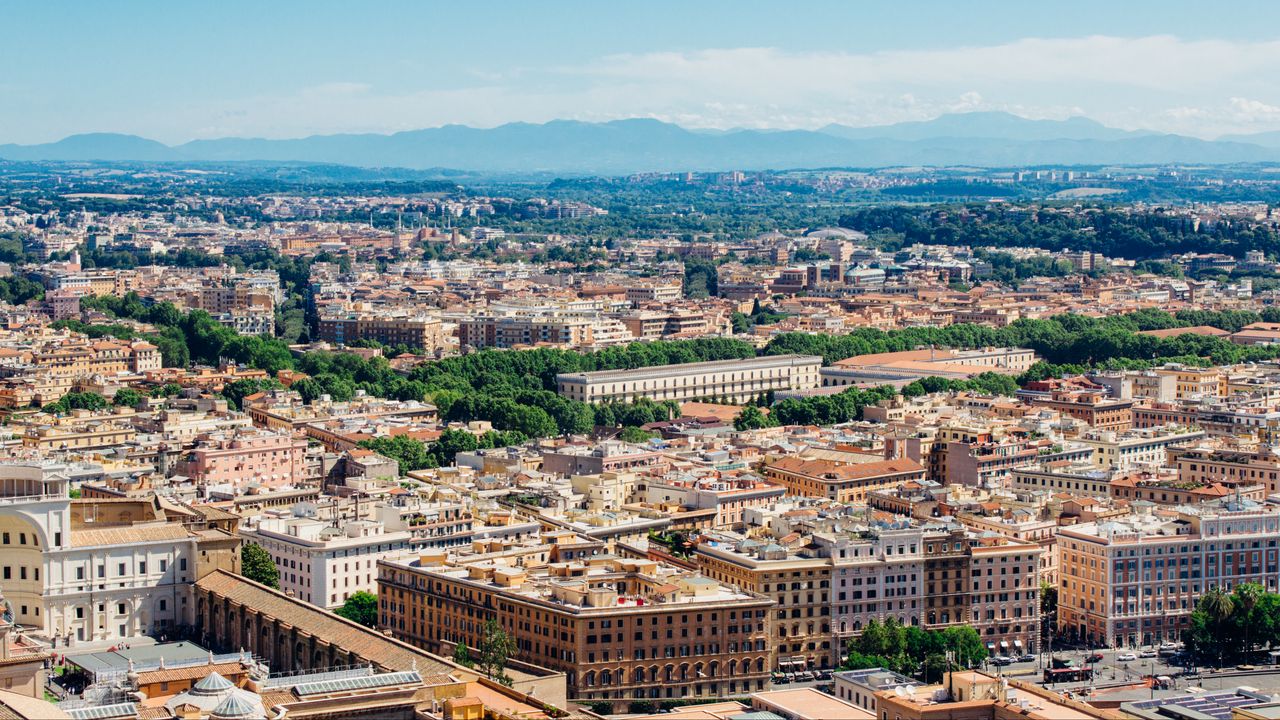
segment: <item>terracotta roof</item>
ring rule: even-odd
[[[1165,338],[1174,337],[1185,334],[1191,334],[1205,336],[1214,336],[1219,337],[1229,335],[1229,331],[1224,330],[1211,326],[1205,326],[1200,326],[1186,327],[1141,331],[1135,334],[1146,335],[1161,338]]]
[[[209,664],[202,664],[170,669],[160,669],[148,671],[141,671],[137,673],[141,684],[201,679],[213,672],[216,672],[225,677],[243,674],[247,671],[238,660],[223,663]]]
[[[113,545],[128,545],[143,542],[151,542],[171,540],[185,540],[190,536],[182,525],[165,523],[153,525],[130,526],[96,529],[84,529],[76,530],[71,533],[71,547],[87,547]]]
[[[839,481],[858,479],[903,473],[923,472],[924,468],[914,461],[904,458],[861,463],[840,464],[827,460],[810,460],[792,456],[772,462],[767,466],[783,471]],[[835,478],[825,478],[832,474]]]
[[[451,667],[425,652],[329,612],[223,570],[217,570],[196,582],[198,587],[270,616],[284,620],[298,629],[355,654],[366,661],[391,671],[406,671],[416,665],[428,685],[452,682],[448,677]]]
[[[945,349],[932,350],[925,349],[921,350],[915,350],[859,355],[835,362],[834,365],[844,367],[854,366],[875,365],[890,363],[941,360],[954,357],[954,353]]]

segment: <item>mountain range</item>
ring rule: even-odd
[[[943,115],[932,120],[871,127],[828,126],[815,130],[765,130],[697,131],[651,119],[630,119],[599,123],[559,120],[542,124],[512,123],[488,129],[453,125],[389,134],[334,134],[292,139],[228,138],[192,141],[175,147],[133,135],[98,133],[74,135],[53,143],[32,145],[0,144],[0,158],[15,161],[210,162],[242,161],[328,163],[365,167],[452,168],[483,173],[625,174],[639,172],[756,170],[846,167],[945,166],[1018,167],[1044,165],[1218,164],[1280,161],[1280,132],[1228,136],[1214,140],[1111,128],[1082,116],[1061,120],[1032,120],[999,111]]]

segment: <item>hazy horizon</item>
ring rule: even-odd
[[[235,0],[213,6],[174,5],[147,0],[123,5],[62,6],[27,2],[5,2],[14,29],[0,50],[7,72],[0,87],[8,101],[0,111],[0,143],[36,144],[88,132],[126,133],[173,145],[196,139],[231,137],[279,139],[338,133],[390,133],[456,124],[485,128],[515,122],[652,118],[694,129],[815,129],[832,123],[860,127],[924,120],[959,111],[1004,111],[1036,120],[1085,116],[1110,127],[1202,137],[1280,129],[1280,4],[1245,1],[1211,13],[1192,2],[1081,3],[1028,9],[1023,3],[842,3],[816,0],[782,8],[773,3],[712,1],[690,5],[666,0],[617,7],[570,0],[537,4],[491,3],[481,13],[456,3],[387,2],[358,8],[334,2],[281,2],[262,6]]]

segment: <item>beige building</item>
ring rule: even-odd
[[[925,468],[911,459],[905,458],[867,462],[843,463],[825,459],[806,459],[795,455],[768,462],[760,467],[766,479],[784,486],[790,494],[813,497],[821,497],[845,503],[864,503],[869,492],[896,486],[904,482],[925,480]]]
[[[347,344],[357,340],[372,340],[388,345],[405,345],[411,348],[418,348],[429,353],[443,348],[444,338],[441,322],[438,318],[422,316],[392,316],[361,312],[337,316],[321,317],[318,322],[318,337],[324,341],[340,344]]]
[[[567,398],[592,403],[648,398],[656,401],[719,398],[732,402],[744,402],[771,391],[817,388],[822,359],[816,356],[780,355],[736,360],[717,361],[557,375],[558,392]]]
[[[831,621],[831,593],[832,563],[829,557],[817,554],[797,555],[774,543],[749,540],[734,544],[718,542],[702,542],[695,548],[695,560],[700,571],[713,580],[771,599],[771,612],[774,616],[770,626],[773,634],[769,642],[768,669],[779,668],[796,671],[831,667],[840,649],[835,647]]]
[[[447,559],[443,553],[379,562],[379,623],[398,638],[437,654],[450,654],[457,644],[480,647],[486,621],[495,620],[517,641],[516,659],[565,673],[570,697],[580,701],[611,701],[616,709],[626,709],[632,701],[642,699],[711,698],[762,690],[769,682],[770,601],[699,575],[651,560],[587,555],[574,549],[583,544],[570,532],[522,553],[501,548],[466,560]]]

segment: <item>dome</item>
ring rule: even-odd
[[[236,690],[226,697],[210,714],[210,720],[265,720],[266,712],[261,699],[255,694],[241,690]]]
[[[193,686],[192,690],[193,694],[208,695],[221,694],[230,689],[234,689],[235,685],[215,671],[199,681]]]

